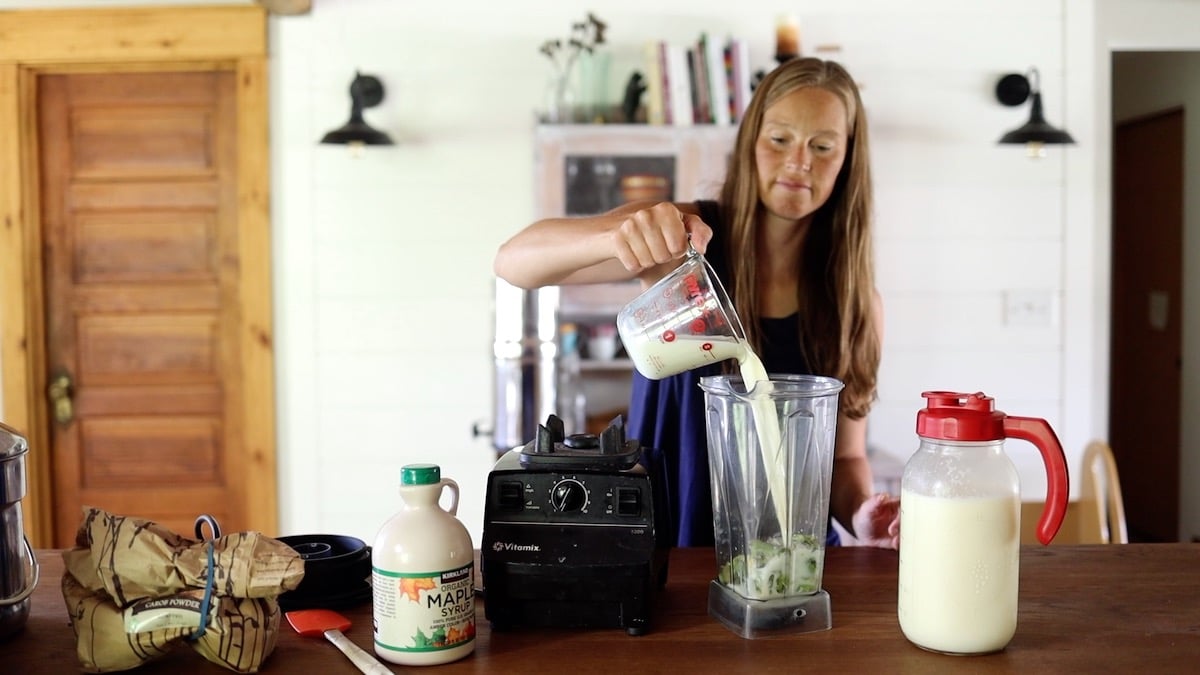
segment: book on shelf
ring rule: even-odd
[[[731,38],[728,42],[726,48],[726,57],[729,76],[732,119],[734,123],[740,123],[751,98],[752,92],[752,76],[747,42],[739,38]]]
[[[687,50],[693,112],[693,121],[697,124],[708,124],[712,122],[709,76],[707,64],[707,56],[704,52],[704,43],[697,43],[689,46]]]
[[[666,69],[664,87],[667,91],[665,101],[669,111],[668,115],[669,123],[678,126],[690,126],[694,124],[694,112],[692,102],[692,89],[687,60],[687,49],[682,45],[667,43],[665,47],[666,51]]]
[[[646,118],[648,123],[681,126],[704,124],[726,126],[740,122],[750,98],[751,76],[747,43],[743,40],[731,37],[721,41],[702,33],[695,43],[685,45],[663,41],[650,41],[644,48],[647,85],[646,93]]]
[[[661,125],[665,123],[663,76],[662,59],[659,41],[651,41],[646,43],[644,51],[646,72],[645,77],[645,95],[646,123],[653,125]]]
[[[718,41],[710,39],[706,34],[701,34],[699,41],[700,49],[704,56],[705,64],[709,116],[707,122],[718,125],[730,125],[732,121],[729,92],[730,90],[729,73],[725,66],[725,47]]]

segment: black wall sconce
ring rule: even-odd
[[[324,144],[342,144],[355,146],[370,145],[394,145],[388,134],[372,127],[365,122],[362,115],[363,109],[378,105],[384,99],[384,89],[382,83],[375,77],[357,72],[350,86],[351,108],[350,119],[341,127],[325,134],[320,141]]]
[[[1026,75],[1014,73],[1003,76],[996,85],[996,98],[1006,106],[1019,106],[1032,98],[1030,117],[1029,121],[1017,128],[1004,134],[999,140],[999,144],[1025,144],[1030,157],[1042,157],[1046,155],[1044,145],[1049,144],[1074,144],[1074,140],[1068,132],[1048,124],[1044,117],[1040,88],[1039,75],[1036,68],[1031,68]]]

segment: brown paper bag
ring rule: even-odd
[[[304,575],[303,559],[288,545],[255,532],[234,533],[205,542],[187,539],[150,521],[117,515],[87,507],[76,540],[76,547],[63,553],[65,566],[62,590],[77,641],[77,655],[85,672],[109,672],[129,669],[163,655],[182,643],[188,643],[207,659],[236,672],[254,673],[273,650],[281,619],[277,596],[298,586]]]

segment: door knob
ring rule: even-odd
[[[73,383],[69,373],[64,371],[55,376],[48,385],[48,396],[53,408],[54,417],[57,423],[64,426],[70,424],[74,417],[72,396],[73,388]]]

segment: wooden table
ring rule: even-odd
[[[1100,546],[1023,547],[1021,553],[1019,618],[1016,635],[1003,652],[986,656],[956,657],[926,652],[905,641],[896,618],[897,553],[893,551],[853,547],[828,549],[823,587],[831,594],[833,627],[830,631],[750,640],[734,635],[706,614],[707,587],[716,567],[710,549],[678,549],[671,552],[670,578],[657,603],[654,625],[646,636],[630,637],[622,630],[524,630],[492,634],[479,602],[476,652],[462,660],[435,668],[438,675],[466,672],[489,673],[727,673],[960,673],[1094,673],[1099,672],[1200,673],[1200,544],[1135,544]],[[42,574],[25,631],[0,644],[0,672],[7,674],[79,672],[73,640],[59,588],[63,565],[58,551],[38,551]],[[330,674],[359,672],[336,648],[323,640],[300,637],[284,625],[275,650],[260,673]],[[131,671],[139,673],[228,673],[182,645],[166,657]],[[347,636],[371,651],[371,607],[369,602],[345,612],[353,622]]]

